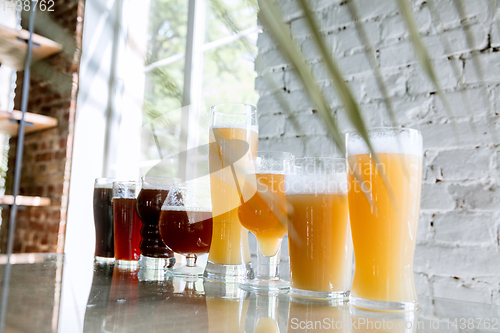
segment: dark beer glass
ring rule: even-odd
[[[141,239],[140,235],[141,223],[140,219],[137,213],[136,195],[138,187],[138,182],[132,181],[119,181],[113,183],[113,209],[114,231],[114,255],[119,266],[126,267],[133,267],[137,266],[140,253],[139,245]]]
[[[158,226],[161,209],[162,205],[166,198],[172,186],[180,182],[180,179],[176,178],[148,177],[142,177],[142,188],[137,199],[137,208],[138,214],[142,222],[140,250],[141,252],[140,264],[141,268],[152,269],[160,269],[172,267],[175,263],[174,252],[167,246],[163,242],[160,236]]]
[[[95,261],[102,264],[114,262],[114,249],[113,216],[112,195],[113,197],[113,183],[114,179],[104,178],[96,178],[94,184],[93,203],[93,207],[95,231]]]
[[[210,186],[207,184],[190,184],[183,186],[176,186],[171,189],[162,207],[159,222],[159,229],[161,237],[165,244],[174,251],[186,256],[186,265],[167,272],[175,276],[202,277],[205,268],[196,265],[197,256],[209,252],[212,236],[212,210],[210,196]]]

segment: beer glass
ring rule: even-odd
[[[207,265],[204,276],[212,281],[235,282],[253,277],[248,241],[248,231],[241,226],[238,216],[238,208],[244,200],[241,191],[248,169],[253,167],[252,159],[256,156],[258,136],[257,117],[257,109],[252,105],[228,103],[211,106],[210,116],[209,147],[209,163],[213,224],[212,240]]]
[[[210,188],[209,184],[199,183],[194,183],[181,186],[174,186],[170,191],[162,207],[159,222],[159,227],[160,235],[164,243],[174,251],[186,256],[186,265],[167,272],[169,274],[176,276],[181,276],[194,277],[203,275],[204,268],[196,265],[197,255],[208,253],[212,237],[212,211],[210,195]]]
[[[352,288],[351,303],[358,307],[385,311],[403,311],[417,309],[418,304],[414,283],[413,262],[419,214],[422,172],[422,136],[417,130],[398,128],[377,128],[369,131],[369,137],[376,154],[376,159],[371,153],[361,136],[355,133],[347,133],[346,141],[349,169],[348,175],[350,216],[356,265]]]
[[[158,227],[161,208],[172,186],[182,181],[177,178],[147,177],[143,177],[141,190],[137,198],[137,211],[142,223],[140,249],[141,253],[140,260],[140,265],[142,268],[160,270],[174,266],[175,260],[173,251],[167,246],[163,242],[160,236]]]
[[[242,282],[242,287],[253,289],[276,290],[284,290],[289,289],[289,282],[279,279],[279,268],[282,238],[286,235],[288,227],[288,210],[284,191],[285,183],[285,173],[291,168],[295,155],[285,152],[259,152],[255,160],[254,167],[247,176],[242,191],[244,197],[250,197],[238,208],[239,220],[242,225],[256,236],[258,244],[257,251],[257,259],[256,278]]]
[[[291,295],[298,298],[314,298],[324,300],[337,300],[347,298],[350,290],[352,270],[352,246],[348,213],[346,163],[344,159],[325,157],[311,157],[307,158],[295,159],[295,169],[286,175],[286,185],[285,192],[287,201],[293,206],[293,216],[290,221],[288,233],[290,268]]]
[[[93,204],[93,208],[96,244],[95,242],[95,261],[102,264],[114,262],[113,214],[112,198],[113,194],[113,183],[114,179],[106,178],[97,178],[94,183]]]
[[[138,261],[140,254],[139,244],[141,239],[140,235],[141,223],[140,219],[137,213],[136,196],[138,188],[138,182],[132,181],[118,181],[113,183],[113,208],[114,230],[114,252],[118,265],[125,267],[133,267],[137,266]]]

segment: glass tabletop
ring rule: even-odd
[[[18,254],[12,256],[11,277],[9,286],[5,332],[238,332],[474,332],[499,332],[500,306],[419,296],[420,311],[401,313],[373,312],[355,308],[346,303],[328,304],[290,298],[288,294],[259,294],[239,289],[237,285],[208,282],[198,279],[167,278],[157,274],[148,275],[136,270],[125,270],[113,265],[102,266],[87,260],[71,260],[60,254]],[[6,257],[0,255],[0,275],[3,281]]]

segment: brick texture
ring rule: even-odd
[[[84,0],[55,1],[53,12],[39,12],[36,19],[35,32],[60,42],[64,48],[63,52],[33,64],[28,105],[28,111],[53,117],[59,121],[57,127],[26,135],[23,156],[20,187],[20,195],[49,197],[52,205],[45,207],[20,207],[18,211],[14,248],[14,252],[62,252],[64,243],[73,139],[73,135],[78,87],[78,75],[83,24]],[[17,144],[17,138],[11,138],[6,183],[6,194],[11,194]],[[2,212],[2,226],[0,232],[2,251],[6,250],[10,210],[5,208]],[[23,81],[23,73],[19,71],[16,90],[15,108],[20,110]],[[28,18],[23,16],[23,26],[27,26]]]
[[[360,17],[366,28],[394,106],[398,123],[402,126],[420,129],[424,140],[424,172],[420,220],[414,267],[418,292],[425,295],[500,304],[500,221],[498,217],[500,210],[500,161],[498,148],[500,129],[497,112],[490,118],[486,117],[490,107],[495,113],[500,100],[500,35],[493,17],[496,10],[490,8],[487,0],[464,1],[478,56],[483,68],[486,87],[482,87],[472,60],[473,53],[467,42],[453,0],[435,0],[443,24],[438,28],[433,20],[426,1],[412,0],[413,10],[422,36],[455,118],[455,125],[450,119],[436,90],[419,66],[396,2],[392,0],[355,0],[358,6]],[[261,95],[258,105],[260,117],[259,149],[293,151],[298,157],[316,155],[331,155],[336,153],[293,67],[280,53],[265,30],[258,38],[259,56],[264,65],[259,67],[256,88]],[[337,59],[346,79],[357,99],[369,126],[391,126],[385,105],[345,1],[309,1],[309,6],[319,25],[330,51]],[[303,14],[294,0],[278,0],[292,35],[324,92],[341,129],[346,131],[352,128],[345,115],[312,38]],[[294,116],[301,125],[303,133],[298,132],[290,115],[279,102],[278,93],[285,97]],[[276,92],[269,90],[263,77],[264,73],[270,73],[280,89]],[[458,58],[460,79],[455,76],[450,56]],[[452,54],[445,53],[441,36],[449,41]],[[454,134],[454,125],[459,135],[458,141]],[[436,31],[444,31],[442,36]]]

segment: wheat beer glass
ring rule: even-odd
[[[369,138],[376,153],[376,159],[371,153],[363,139],[358,134],[348,133],[346,137],[348,160],[349,208],[356,265],[350,302],[357,307],[385,311],[408,311],[416,309],[418,305],[414,281],[413,262],[419,214],[422,172],[422,138],[420,132],[413,129],[391,128],[377,128],[369,131]]]
[[[203,254],[208,253],[212,237],[212,210],[209,184],[203,183],[194,183],[181,186],[174,186],[170,191],[162,207],[159,222],[159,229],[161,237],[164,243],[174,251],[186,256],[186,265],[166,272],[175,276],[198,277],[203,276],[204,268],[196,265],[197,256]]]
[[[255,160],[254,170],[249,170],[243,189],[243,197],[251,197],[239,207],[239,219],[241,224],[256,236],[258,245],[257,256],[256,278],[242,282],[244,288],[267,290],[284,290],[289,289],[289,282],[279,279],[279,268],[282,238],[286,235],[288,227],[288,210],[284,191],[285,183],[285,173],[291,168],[294,158],[293,154],[285,152],[259,152]]]
[[[95,248],[95,261],[102,264],[114,262],[114,247],[113,224],[113,208],[112,204],[113,190],[113,183],[114,179],[106,178],[97,178],[94,183],[93,204],[94,221],[96,241]]]
[[[115,259],[118,265],[124,267],[137,267],[140,254],[139,246],[141,239],[140,231],[142,224],[137,212],[136,198],[139,187],[139,183],[134,181],[117,181],[113,183],[113,209],[114,231],[114,253]]]
[[[352,271],[352,246],[349,222],[347,195],[347,187],[346,164],[345,159],[325,157],[296,158],[294,171],[286,175],[286,186],[285,191],[287,202],[293,206],[293,216],[290,221],[288,231],[291,295],[297,298],[311,298],[328,301],[345,299],[349,295]]]
[[[248,240],[248,232],[240,223],[238,215],[238,208],[245,200],[241,191],[246,177],[253,165],[253,160],[256,156],[258,135],[257,118],[257,109],[253,106],[245,104],[233,104],[229,103],[211,106],[210,114],[209,147],[209,162],[213,225],[212,240],[207,264],[204,276],[208,279],[213,281],[236,282],[253,277]]]

